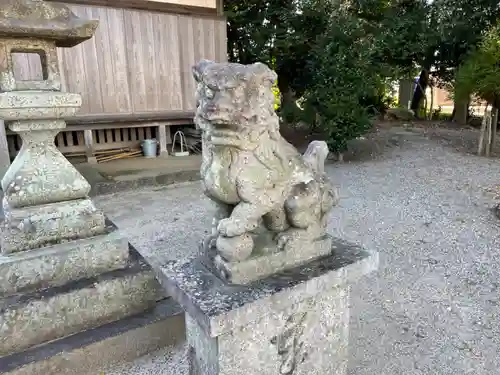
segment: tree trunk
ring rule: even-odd
[[[430,85],[430,92],[431,96],[429,108],[428,118],[429,120],[433,120],[434,118],[434,112],[433,114],[434,108],[434,86],[432,85]]]
[[[283,74],[280,75],[280,71],[278,69],[278,80],[277,84],[281,95],[281,101],[280,106],[284,114],[287,115],[282,119],[287,123],[293,122],[297,120],[295,116],[298,112],[300,110],[297,105],[296,100],[295,94],[289,85],[289,81],[287,76]]]
[[[403,108],[408,109],[412,96],[412,82],[408,79],[401,79],[399,82],[399,88],[398,95],[399,107]]]
[[[427,87],[429,83],[429,74],[427,69],[423,69],[420,74],[418,83],[413,96],[410,109],[412,109],[416,117],[419,118],[419,112],[422,100],[425,98],[426,92]]]
[[[454,103],[454,107],[452,115],[452,120],[457,123],[461,125],[466,125],[468,120],[468,114],[469,102],[455,100]]]

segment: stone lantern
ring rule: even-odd
[[[135,338],[145,334],[138,331],[152,322],[162,322],[169,316],[144,318],[140,324],[130,325],[126,320],[136,314],[142,314],[166,300],[149,266],[118,232],[116,228],[94,204],[88,196],[91,186],[55,146],[54,137],[67,126],[64,119],[72,116],[80,109],[82,101],[80,94],[62,92],[57,55],[57,47],[69,48],[93,37],[99,22],[83,20],[74,15],[65,5],[37,0],[2,0],[0,8],[0,119],[23,139],[22,147],[1,182],[3,193],[3,217],[0,236],[0,372],[10,374],[44,374],[92,371],[92,364],[101,364],[108,359],[114,362],[119,347],[120,358],[140,356],[152,348],[146,338],[140,348],[129,348],[129,339],[118,340],[114,335],[124,334],[133,327]],[[34,53],[40,56],[43,74],[41,80],[20,80],[14,76],[13,53]],[[112,343],[110,351],[103,350],[102,340]],[[160,341],[165,345],[170,338],[166,334]],[[159,343],[156,338],[150,342],[155,348]]]
[[[36,248],[47,244],[104,233],[105,226],[104,215],[96,209],[88,196],[91,186],[55,146],[54,138],[66,125],[64,118],[72,116],[80,109],[82,101],[80,94],[61,92],[60,73],[57,56],[57,47],[72,47],[92,37],[98,25],[98,21],[80,20],[63,5],[48,4],[39,0],[7,0],[0,10],[0,116],[10,128],[21,136],[23,143],[20,151],[2,180],[2,188],[4,193],[3,204],[5,220],[1,241],[2,253],[10,253]],[[43,80],[18,80],[14,75],[13,53],[35,53],[40,56],[43,74]]]

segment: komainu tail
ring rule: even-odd
[[[306,151],[303,156],[303,160],[311,169],[317,173],[322,175],[324,172],[324,167],[326,159],[329,153],[329,150],[326,142],[322,141],[312,141],[309,145]]]

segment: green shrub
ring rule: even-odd
[[[304,95],[304,105],[305,113],[314,114],[309,120],[326,133],[331,151],[341,152],[346,149],[348,141],[364,134],[370,129],[373,116],[378,114],[386,109],[385,95],[383,91],[384,83],[380,69],[381,64],[374,60],[371,49],[372,43],[359,21],[348,14],[338,14],[332,21],[331,27],[323,42],[318,44],[318,48],[314,50],[314,56],[311,62],[314,75],[312,83]]]
[[[485,101],[490,104],[497,105],[500,97],[500,26],[496,26],[487,32],[478,47],[471,52],[465,62],[458,70],[456,74],[455,87],[455,94],[458,99],[467,100],[472,95]]]

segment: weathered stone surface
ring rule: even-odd
[[[143,311],[155,305],[156,301],[163,297],[163,293],[156,280],[153,273],[144,266],[143,270],[133,271],[116,271],[108,276],[104,275],[84,282],[69,284],[63,287],[49,289],[31,295],[27,294],[19,297],[10,297],[0,300],[0,356],[18,352],[30,347],[126,317]]]
[[[2,202],[3,216],[0,240],[2,256],[0,256],[0,356],[12,356],[33,347],[141,312],[153,306],[164,296],[150,268],[136,252],[129,253],[128,243],[109,231],[112,224],[107,225],[103,212],[97,209],[88,196],[91,186],[85,179],[61,153],[54,144],[54,138],[66,126],[64,118],[74,115],[83,103],[79,94],[62,93],[56,47],[70,47],[92,37],[99,22],[78,19],[65,5],[41,0],[3,0],[0,6],[0,119],[22,138],[22,147],[2,180],[3,197]],[[34,53],[40,55],[43,79],[22,81],[14,77],[13,53]],[[25,371],[44,369],[36,366]]]
[[[90,237],[106,233],[104,213],[96,208],[94,204],[89,198],[20,208],[10,208],[4,196],[3,205],[5,218],[2,224],[1,250],[5,254],[26,250],[34,249],[58,243]]]
[[[189,353],[190,373],[194,375],[268,375],[283,374],[304,375],[308,374],[321,375],[327,374],[344,375],[347,370],[347,354],[349,315],[349,285],[378,267],[378,255],[364,250],[358,246],[334,238],[332,254],[246,285],[235,285],[221,279],[211,272],[196,258],[183,262],[170,262],[161,267],[160,282],[185,310]]]
[[[214,248],[210,248],[206,257],[202,258],[202,262],[210,269],[214,272],[223,274],[229,282],[236,284],[247,284],[253,281],[267,277],[273,274],[277,271],[293,267],[305,263],[311,259],[318,258],[329,255],[332,248],[332,239],[328,236],[324,236],[323,238],[317,239],[307,252],[302,248],[298,246],[293,247],[286,251],[276,251],[276,249],[272,249],[267,253],[252,256],[244,262],[226,262],[220,256],[216,254]],[[218,268],[214,270],[214,265],[212,261],[214,258]],[[309,246],[310,244],[306,242],[303,246]]]
[[[348,289],[336,289],[328,294],[301,301],[293,306],[266,316],[250,325],[214,338],[208,336],[206,330],[190,317],[186,317],[187,336],[189,348],[189,363],[192,375],[269,375],[282,374],[305,375],[346,375],[348,358],[348,326],[349,322]]]
[[[25,90],[50,90],[61,91],[61,83],[56,46],[55,42],[31,39],[26,40],[4,39],[0,39],[0,56],[5,56],[0,61],[0,90],[5,92]],[[40,58],[43,76],[43,80],[18,80],[14,75],[14,67],[12,55],[14,53],[33,53],[38,54]]]
[[[175,298],[188,314],[204,326],[210,337],[215,337],[251,323],[273,312],[275,308],[284,309],[301,301],[357,281],[364,275],[376,270],[378,263],[378,254],[369,252],[356,245],[334,238],[331,256],[321,258],[289,270],[283,271],[272,276],[246,285],[235,285],[221,279],[208,270],[197,257],[184,262],[167,262],[157,273],[159,280],[171,296]]]
[[[52,2],[47,2],[40,0],[2,0],[2,5],[0,9],[0,37],[19,38],[33,38],[49,40],[54,40],[58,47],[71,47],[91,38],[94,34],[98,24],[98,20],[82,20],[72,13],[66,5]]]
[[[275,269],[264,272],[260,277],[295,266],[298,259],[310,261],[323,252],[315,248],[326,234],[325,227],[327,214],[337,201],[337,193],[330,185],[324,172],[324,163],[329,151],[325,142],[316,141],[311,143],[306,153],[302,155],[279,134],[279,119],[274,110],[274,96],[272,88],[277,75],[263,64],[244,65],[231,63],[216,63],[204,60],[193,68],[193,73],[198,85],[195,122],[202,131],[203,155],[201,174],[206,195],[219,207],[212,232],[203,245],[207,253],[211,254],[210,248],[215,248],[217,255],[211,260],[224,278],[229,276],[225,270],[236,267],[242,270],[252,270],[256,267],[234,266],[233,263],[244,263],[251,259],[280,251],[295,255],[289,257],[283,256],[283,261],[273,263]],[[240,275],[239,280],[253,280],[259,277],[251,275]]]
[[[410,109],[400,107],[398,108],[392,108],[388,109],[386,113],[386,117],[390,119],[400,120],[404,120],[409,121],[415,119],[415,115],[413,111]]]
[[[2,186],[5,201],[10,208],[31,206],[72,200],[87,197],[91,186],[79,172],[61,153],[56,147],[53,140],[59,130],[46,130],[42,131],[18,131],[23,139],[23,145],[16,158],[2,180]]]
[[[82,102],[81,96],[78,94],[57,92],[31,91],[14,91],[8,92],[0,93],[0,117],[6,121],[29,120],[49,120],[72,116],[80,109]],[[51,123],[46,121],[29,122],[13,124],[14,128],[19,127],[19,131],[40,130],[48,130],[63,129],[66,125],[60,121]]]
[[[68,242],[26,252],[20,252],[0,257],[0,295],[7,296],[24,291],[29,291],[44,287],[62,285],[69,281],[96,276],[102,273],[122,268],[128,264],[129,252],[127,240],[116,231],[114,232],[85,239]]]
[[[142,356],[184,341],[185,335],[184,315],[180,307],[171,299],[167,298],[158,303],[155,308],[139,314],[89,330],[38,346],[19,353],[0,358],[0,373],[4,375],[87,375],[108,374],[108,369],[114,370],[115,366],[124,364]]]

